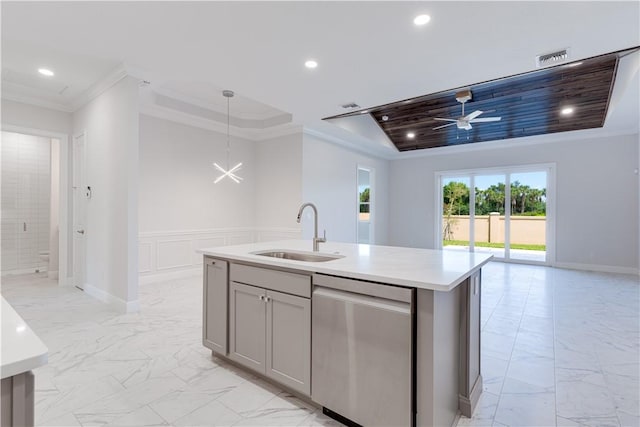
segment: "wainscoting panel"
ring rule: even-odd
[[[202,263],[202,259],[203,255],[195,251],[206,248],[214,247],[223,246],[227,245],[225,237],[209,237],[207,238],[198,238],[193,240],[192,249],[192,253],[193,265],[199,265]]]
[[[281,229],[276,229],[258,228],[255,232],[255,242],[263,242],[283,240],[300,239],[302,238],[302,234],[301,230]]]
[[[158,240],[156,245],[157,251],[157,270],[163,270],[181,267],[188,267],[192,265],[190,253],[192,247],[190,239],[182,239],[180,240]]]
[[[300,239],[302,234],[300,229],[278,228],[236,228],[139,233],[139,271],[141,284],[149,283],[200,274],[202,270],[202,255],[197,253],[196,250],[213,247],[281,240]]]
[[[252,243],[254,242],[253,232],[250,233],[245,235],[244,234],[240,235],[232,235],[228,237],[228,245],[236,245]]]
[[[139,272],[143,273],[152,271],[152,264],[153,260],[152,251],[153,246],[152,243],[144,241],[139,241],[138,259],[139,267]]]

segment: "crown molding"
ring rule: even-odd
[[[46,101],[35,97],[23,95],[13,94],[8,94],[2,93],[2,99],[15,102],[44,108],[48,109],[67,113],[71,113],[74,111],[71,107],[66,105],[53,102]]]
[[[139,106],[140,114],[158,118],[194,127],[216,132],[224,135],[228,132],[226,124],[221,123],[153,104],[144,103]],[[262,141],[299,132],[302,132],[302,126],[291,123],[284,124],[265,129],[256,129],[240,128],[233,126],[228,127],[230,135],[252,141]]]
[[[132,76],[138,78],[143,74],[140,70],[127,66],[123,63],[121,63],[104,77],[92,84],[89,88],[73,99],[68,103],[63,104],[44,100],[38,97],[20,94],[2,93],[2,99],[32,105],[63,112],[72,113],[76,111],[97,97],[124,78],[128,76]]]
[[[178,93],[176,91],[153,85],[152,90],[158,94],[170,98],[208,110],[222,114],[226,116],[227,112],[226,108],[224,108],[215,104],[208,103],[202,100],[186,95]],[[257,114],[247,113],[231,114],[231,116],[240,120],[259,121],[263,121],[276,118],[288,114],[278,110],[278,113],[274,114]]]
[[[269,128],[258,130],[251,131],[256,133],[254,141],[264,141],[284,136],[295,134],[297,133],[302,134],[304,129],[302,125],[291,123],[287,123],[285,124],[276,126]]]
[[[72,111],[76,111],[100,95],[121,80],[129,75],[127,68],[124,63],[121,63],[104,77],[96,82],[88,89],[73,100],[71,104]]]
[[[383,160],[389,160],[392,158],[388,154],[384,154],[376,151],[366,150],[355,145],[351,142],[345,139],[311,128],[305,126],[303,130],[303,134],[311,136],[333,144],[357,153]]]

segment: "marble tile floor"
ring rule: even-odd
[[[212,357],[210,352],[201,345],[201,280],[197,277],[140,286],[141,312],[122,315],[73,287],[61,287],[38,274],[2,278],[2,294],[50,348],[49,365],[36,370],[36,426],[232,426],[339,426],[316,408],[254,376]],[[640,285],[636,276],[584,272],[493,262],[483,270],[482,329],[482,364],[484,391],[473,419],[461,418],[458,426],[640,426]]]

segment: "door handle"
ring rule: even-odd
[[[80,234],[85,234],[85,230],[77,230],[76,232]]]
[[[25,222],[23,222],[23,231],[26,232],[27,230],[27,223]]]

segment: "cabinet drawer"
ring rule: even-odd
[[[307,298],[311,298],[311,276],[270,269],[238,264],[231,264],[230,273],[230,279],[233,281],[250,285],[263,287],[263,288],[282,292]]]

